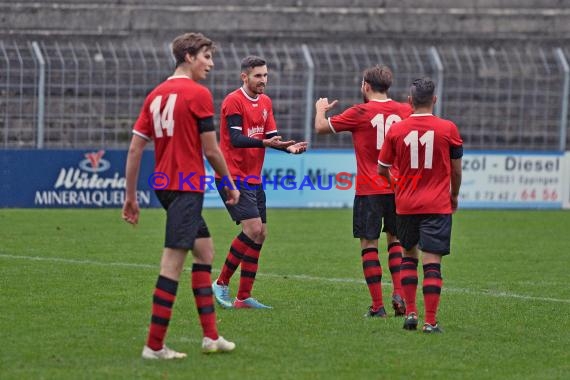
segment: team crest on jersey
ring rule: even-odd
[[[264,108],[262,112],[262,115],[265,123],[267,121],[268,113],[267,109]]]

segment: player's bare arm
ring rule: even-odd
[[[458,197],[460,189],[462,178],[462,159],[460,158],[458,159],[452,159],[451,162],[452,169],[451,172],[451,200],[452,210],[456,210],[458,206]]]
[[[125,199],[122,211],[122,219],[131,224],[136,225],[138,222],[140,210],[137,200],[136,193],[140,166],[143,152],[146,145],[147,141],[138,135],[133,135],[128,153],[125,173],[126,171],[126,182]]]
[[[391,179],[390,174],[389,167],[383,165],[379,163],[378,166],[378,173],[379,175],[384,177],[387,179],[387,183],[389,184],[391,183]]]
[[[319,98],[315,104],[316,113],[315,114],[315,130],[317,134],[326,134],[333,133],[333,131],[330,127],[329,122],[326,116],[326,112],[334,107],[338,102],[338,100],[335,100],[329,103],[328,98]]]
[[[230,182],[230,187],[225,187],[224,191],[226,192],[227,198],[226,204],[231,205],[236,205],[239,201],[239,197],[240,193],[233,181],[222,153],[218,145],[215,131],[208,131],[200,134],[200,137],[204,154],[214,170]]]

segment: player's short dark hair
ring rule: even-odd
[[[206,37],[201,33],[195,33],[191,32],[180,35],[172,41],[172,53],[176,61],[176,67],[184,63],[186,54],[190,54],[192,56],[196,56],[203,47],[206,47],[212,51],[215,51],[215,45],[213,41]]]
[[[258,56],[255,56],[251,55],[246,57],[241,61],[241,72],[246,73],[247,73],[253,68],[266,65],[266,60]]]
[[[363,73],[363,80],[370,85],[373,91],[376,92],[385,93],[391,87],[393,79],[393,74],[389,67],[385,65],[376,65],[376,66],[365,69]]]
[[[410,94],[412,101],[414,107],[429,106],[433,103],[433,98],[435,90],[435,83],[431,78],[427,77],[423,77],[414,80],[410,87]]]

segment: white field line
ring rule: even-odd
[[[122,267],[133,268],[158,269],[158,265],[143,264],[119,262],[104,262],[89,260],[82,260],[51,257],[25,256],[0,253],[0,259],[54,262],[78,265],[90,265],[106,267]],[[548,297],[538,297],[518,294],[507,292],[501,292],[449,287],[445,286],[443,291],[447,292],[469,294],[481,295],[500,298],[509,298],[533,301],[564,303],[570,304],[570,299],[560,299]],[[293,279],[303,281],[329,282],[340,283],[365,284],[364,280],[360,279],[346,278],[331,278],[306,275],[266,273],[259,272],[258,275],[264,277]],[[383,283],[383,286],[391,286],[391,283]]]

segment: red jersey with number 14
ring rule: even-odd
[[[357,164],[356,195],[390,194],[394,192],[377,173],[377,162],[378,152],[382,147],[385,136],[392,124],[408,117],[412,112],[411,107],[407,104],[397,102],[390,99],[384,100],[371,100],[366,103],[356,105],[346,110],[341,114],[329,118],[329,124],[334,133],[345,131],[351,131]]]
[[[157,86],[146,98],[138,118],[134,126],[133,133],[148,140],[153,140],[155,147],[155,172],[165,173],[166,177],[156,178],[155,189],[202,192],[200,188],[200,178],[205,175],[201,140],[197,120],[214,116],[213,99],[209,89],[186,76],[173,76]]]
[[[243,135],[254,139],[263,140],[268,133],[277,131],[276,124],[274,118],[271,99],[266,94],[261,94],[254,98],[249,97],[241,87],[227,95],[222,104],[221,113],[220,142],[220,147],[228,166],[229,171],[235,180],[238,176],[243,180],[249,176],[254,176],[246,179],[248,183],[257,184],[261,183],[261,172],[265,156],[265,148],[238,148],[231,145],[229,128],[240,128]],[[227,116],[238,115],[242,117],[242,126],[233,126],[227,125]]]
[[[393,125],[387,135],[382,149],[377,160],[381,165],[388,166],[394,165],[398,168],[400,181],[405,180],[401,186],[396,184],[396,214],[452,214],[450,194],[451,164],[450,156],[452,147],[462,147],[462,139],[455,124],[450,121],[439,118],[430,114],[413,114],[410,118]]]

